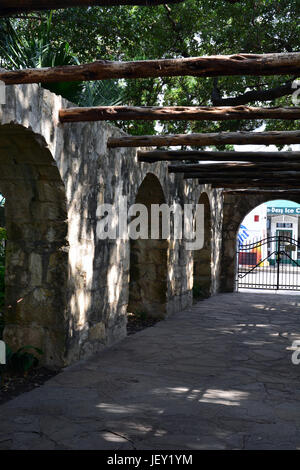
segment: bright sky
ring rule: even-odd
[[[278,200],[280,199],[271,201],[264,203],[269,207],[300,207],[300,204],[297,203],[292,201],[286,200]]]

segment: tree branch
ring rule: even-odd
[[[244,105],[253,102],[273,101],[274,99],[289,95],[290,95],[296,90],[292,86],[294,78],[283,85],[271,89],[263,90],[255,90],[246,92],[243,94],[235,97],[229,98],[221,98],[221,94],[219,89],[217,86],[217,81],[214,80],[214,86],[212,92],[211,99],[214,106],[235,106]]]

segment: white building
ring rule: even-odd
[[[276,200],[265,203],[258,206],[249,213],[244,219],[240,227],[238,237],[240,243],[244,246],[264,239],[268,237],[282,237],[282,247],[290,245],[290,255],[293,260],[300,260],[300,251],[296,246],[292,247],[288,240],[292,238],[296,245],[300,236],[299,224],[300,222],[300,205],[291,201],[283,200]],[[262,260],[269,256],[269,261],[274,262],[275,258],[275,254],[271,254],[278,249],[277,245],[278,241],[264,244],[263,242],[260,247],[261,252],[260,256]]]

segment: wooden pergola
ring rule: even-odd
[[[183,76],[208,77],[225,76],[257,76],[299,74],[300,70],[300,52],[292,53],[254,54],[244,54],[209,56],[184,58],[130,61],[124,62],[101,60],[86,64],[59,66],[46,68],[26,69],[5,71],[1,70],[0,79],[7,84],[51,83],[58,82],[99,80],[110,79],[128,79]]]
[[[49,68],[0,71],[0,79],[7,85],[33,83],[50,83],[66,81],[79,81],[130,78],[170,77],[188,75],[198,77],[233,76],[243,76],[284,75],[289,74],[300,75],[300,53],[291,53],[257,54],[239,54],[227,56],[217,56],[120,62],[102,61],[75,66],[65,66]],[[152,149],[148,151],[138,151],[138,161],[150,163],[160,161],[183,162],[179,164],[169,165],[169,173],[181,173],[185,179],[197,178],[201,183],[208,183],[217,188],[273,188],[295,189],[299,187],[300,167],[300,152],[219,152],[215,151]],[[102,106],[87,108],[74,107],[59,110],[60,123],[109,120],[205,120],[210,121],[263,119],[300,120],[300,107],[259,107],[243,106],[229,107],[190,106],[158,107]],[[107,145],[110,149],[124,147],[214,146],[230,144],[235,145],[281,145],[300,144],[300,130],[299,131],[233,132],[161,135],[127,136],[108,139]]]

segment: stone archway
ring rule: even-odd
[[[294,201],[300,203],[300,195],[296,193],[289,194],[263,191],[239,192],[231,192],[224,193],[223,212],[223,228],[222,241],[221,264],[220,287],[220,292],[232,292],[235,290],[236,260],[237,236],[239,227],[245,216],[254,208],[265,202],[277,199],[284,199]]]
[[[198,299],[207,297],[211,295],[212,269],[211,271],[212,251],[212,238],[211,215],[210,202],[207,193],[202,193],[197,204],[202,204],[204,207],[204,244],[202,249],[194,251],[193,283],[193,295],[194,299]]]
[[[138,314],[142,314],[150,317],[161,318],[165,316],[167,312],[167,294],[168,286],[167,282],[168,274],[168,240],[162,239],[150,239],[151,209],[151,204],[165,204],[165,198],[160,182],[155,175],[148,173],[139,188],[135,202],[137,204],[144,204],[148,210],[148,239],[130,240],[130,272],[129,295],[128,312]],[[161,235],[161,219],[160,221],[160,237]]]
[[[62,366],[64,361],[67,333],[67,298],[68,266],[67,217],[65,189],[57,166],[42,137],[18,125],[8,124],[0,126],[0,192],[6,196],[5,217],[7,233],[5,289],[5,320],[4,339],[11,348],[16,349],[27,344],[41,348],[44,353],[42,361],[49,366]]]

